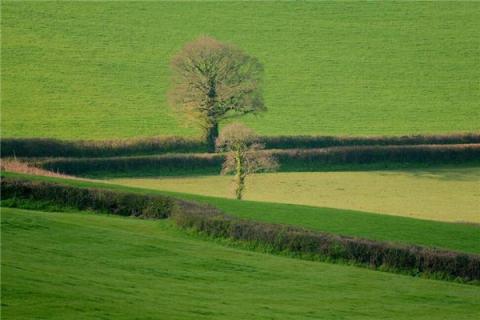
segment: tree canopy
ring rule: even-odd
[[[211,37],[201,37],[196,40],[186,44],[180,52],[174,56],[171,62],[171,66],[173,73],[173,84],[169,94],[169,101],[173,107],[187,115],[189,119],[197,123],[203,130],[205,138],[213,152],[218,132],[218,123],[224,119],[246,114],[255,113],[266,110],[262,93],[262,87],[263,67],[259,61],[233,45],[223,43]]]

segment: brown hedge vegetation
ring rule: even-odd
[[[88,140],[71,141],[45,138],[4,138],[0,141],[2,153],[2,157],[72,157],[76,158],[83,157],[106,157],[129,156],[150,155],[168,153],[189,153],[208,152],[207,144],[199,139],[176,137],[154,137],[146,138],[96,141]],[[444,144],[463,144],[480,143],[480,133],[467,133],[463,134],[397,136],[343,137],[335,136],[261,136],[258,142],[264,145],[266,149],[311,149],[342,146],[370,146],[403,145]]]
[[[329,170],[333,168],[350,169],[358,167],[373,165],[382,168],[398,165],[404,166],[450,164],[459,164],[480,161],[480,144],[464,144],[460,145],[425,145],[403,146],[376,146],[336,147],[317,149],[268,150],[264,151],[277,159],[280,165],[279,171],[314,171]],[[225,156],[221,154],[170,154],[161,156],[98,158],[75,158],[53,159],[38,162],[38,166],[51,171],[74,175],[97,175],[134,176],[198,174],[219,174]]]

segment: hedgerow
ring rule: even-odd
[[[271,151],[281,164],[282,170],[289,171],[293,171],[297,168],[304,170],[315,170],[334,165],[361,165],[378,163],[387,165],[390,164],[458,164],[480,160],[480,144],[462,144],[458,145],[419,145],[397,146],[366,146],[344,147],[337,147],[318,149],[277,150]]]
[[[154,137],[150,138],[143,138],[116,140],[76,140],[72,141],[44,138],[1,138],[2,157],[71,157],[75,158],[86,157],[106,157],[129,156],[150,155],[168,153],[191,153],[206,152],[208,148],[205,142],[199,139],[178,137]],[[376,146],[399,145],[448,144],[465,144],[480,143],[480,133],[467,133],[463,134],[431,135],[393,136],[344,137],[340,136],[263,136],[259,138],[259,142],[265,145],[265,149],[311,149],[344,146]]]
[[[204,173],[205,174],[218,173],[224,160],[224,156],[219,154],[170,154],[159,156],[127,157],[99,158],[71,158],[53,159],[37,162],[37,165],[47,170],[51,171],[76,175],[88,175],[103,174],[108,175],[113,173],[116,176],[131,176],[132,174],[137,176],[148,175],[174,175]]]
[[[23,157],[27,158],[34,157],[108,157],[160,154],[171,152],[181,153],[182,152],[206,152],[207,148],[205,143],[198,139],[193,139],[178,137],[154,137],[150,138],[125,139],[121,140],[84,140],[72,141],[44,138],[5,138],[1,139],[1,153],[2,157]]]
[[[480,278],[480,256],[476,255],[417,246],[409,246],[330,234],[312,231],[296,227],[244,220],[227,216],[215,210],[188,212],[179,210],[172,217],[180,227],[198,231],[212,237],[225,238],[240,241],[244,241],[269,248],[272,252],[289,252],[300,256],[315,257],[331,261],[342,261],[371,268],[416,275],[433,276],[437,278],[478,282]]]
[[[399,145],[415,145],[438,144],[463,144],[480,143],[480,133],[465,133],[461,134],[429,135],[382,136],[369,136],[365,137],[343,136],[265,136],[260,138],[260,142],[264,144],[266,149],[310,149],[343,146],[376,146]]]
[[[80,210],[88,210],[124,216],[134,216],[144,218],[165,218],[173,213],[175,206],[175,202],[170,197],[156,196],[150,196],[99,189],[85,188],[79,188],[60,184],[7,178],[3,178],[1,182],[1,192],[2,202],[10,200],[8,203],[12,206],[21,205],[22,201],[41,201],[59,207],[73,208]]]
[[[279,171],[315,171],[328,170],[336,167],[349,169],[369,165],[376,165],[380,168],[398,165],[408,166],[413,165],[459,164],[480,160],[480,144],[465,144],[461,145],[429,145],[407,146],[375,146],[337,147],[317,149],[271,150],[261,151],[271,154],[280,164]],[[97,158],[74,158],[52,159],[37,162],[38,166],[51,171],[74,175],[107,175],[124,176],[202,174],[215,174],[220,172],[225,156],[221,154],[169,154],[160,156]]]

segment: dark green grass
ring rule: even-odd
[[[473,319],[480,312],[479,287],[384,273],[348,266],[306,261],[236,249],[188,235],[171,226],[169,221],[149,221],[94,214],[41,212],[2,208],[2,318],[9,319],[239,319],[307,319]]]
[[[195,135],[198,130],[183,127],[166,104],[166,94],[170,75],[168,69],[170,58],[187,42],[204,33],[235,44],[258,58],[265,66],[265,101],[270,111],[263,116],[244,120],[248,125],[265,135],[320,134],[344,135],[438,133],[461,131],[478,131],[480,127],[479,90],[480,65],[478,59],[480,16],[480,3],[472,2],[223,2],[84,2],[3,1],[2,6],[2,134],[6,137],[52,137],[74,139],[101,139],[161,135]]]
[[[229,214],[249,219],[268,222],[296,225],[311,229],[345,235],[362,237],[368,239],[437,247],[447,249],[472,253],[480,253],[480,227],[476,225],[439,222],[348,210],[262,202],[243,201],[186,194],[126,187],[112,184],[74,180],[28,176],[28,178],[61,182],[79,186],[88,187],[109,188],[119,190],[125,190],[147,194],[167,194],[181,198],[199,201],[211,204],[223,210]],[[5,173],[9,176],[25,176],[16,174]]]

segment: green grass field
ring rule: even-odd
[[[425,220],[357,211],[266,202],[244,201],[181,193],[167,192],[92,181],[84,181],[53,178],[37,177],[6,173],[5,176],[17,176],[46,181],[51,181],[65,183],[76,186],[102,188],[148,194],[167,194],[178,198],[198,201],[210,204],[223,210],[229,214],[248,219],[267,222],[294,225],[320,231],[375,240],[386,241],[408,244],[430,246],[453,250],[480,254],[480,226],[469,224],[459,224]]]
[[[168,66],[170,58],[185,43],[202,34],[207,34],[238,45],[261,60],[265,66],[265,99],[270,111],[262,117],[245,119],[246,123],[262,134],[324,134],[343,135],[436,133],[480,130],[480,118],[478,80],[480,76],[478,57],[480,18],[480,4],[474,2],[344,3],[287,3],[121,2],[38,2],[3,1],[2,6],[2,136],[7,137],[27,137],[34,136],[76,139],[97,139],[162,135],[195,135],[196,129],[183,127],[164,102],[169,76]]]
[[[480,311],[480,287],[379,272],[348,266],[306,261],[242,250],[187,235],[173,227],[169,221],[148,221],[111,216],[75,213],[51,213],[2,208],[2,318],[9,319],[134,319],[270,319],[274,318],[291,319],[319,318],[324,319],[365,319],[369,318],[396,319],[473,319]]]
[[[426,219],[456,222],[462,221],[480,223],[480,166],[469,168],[440,168],[393,171],[343,172],[322,172],[257,174],[247,178],[247,188],[244,199],[248,200],[299,204],[314,206],[359,210]],[[163,190],[228,198],[234,198],[232,176],[202,176],[200,177],[186,177],[142,179],[115,179],[110,181],[119,184]]]

